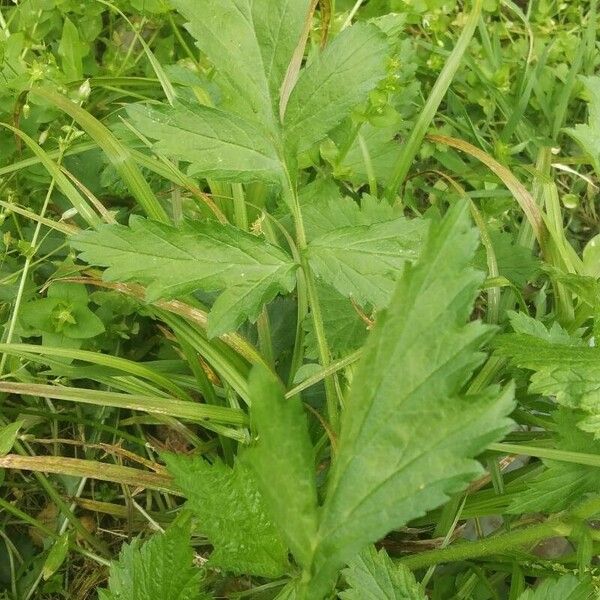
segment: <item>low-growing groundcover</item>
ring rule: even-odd
[[[600,283],[597,200],[600,183],[600,91],[597,2],[424,0],[25,0],[0,3],[0,201],[2,226],[0,381],[0,599],[195,600],[218,598],[278,600],[586,600],[600,597],[598,562],[600,503]]]

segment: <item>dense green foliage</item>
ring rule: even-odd
[[[457,0],[24,0],[0,3],[0,216],[2,255],[0,270],[0,599],[194,600],[251,598],[259,600],[587,600],[600,597],[600,366],[600,261],[597,206],[600,174],[600,88],[597,2]]]

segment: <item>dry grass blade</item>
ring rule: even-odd
[[[0,458],[0,468],[22,470],[43,473],[49,473],[84,478],[88,478],[133,486],[145,489],[151,489],[174,494],[178,494],[172,483],[171,477],[167,475],[123,466],[88,460],[53,456],[22,456],[14,454],[8,454]]]
[[[507,187],[512,193],[532,227],[536,238],[542,250],[545,246],[546,231],[543,216],[535,201],[530,193],[520,181],[509,170],[488,154],[475,146],[463,140],[446,136],[433,134],[426,136],[430,141],[441,144],[446,145],[466,153],[477,159],[490,169]]]
[[[313,16],[319,0],[313,0],[306,18],[305,27],[300,40],[295,50],[287,70],[281,89],[279,109],[281,122],[283,120],[289,99],[292,92],[297,82],[307,42],[311,29]]]

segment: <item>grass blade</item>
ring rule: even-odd
[[[395,166],[388,186],[384,196],[392,203],[400,186],[402,185],[430,125],[459,67],[463,57],[476,29],[482,9],[482,0],[474,0],[473,7],[461,34],[452,52],[448,58],[433,88],[425,105],[422,110]]]
[[[67,198],[85,221],[91,226],[94,227],[102,223],[101,219],[93,210],[65,175],[58,164],[54,161],[42,147],[24,132],[6,123],[0,123],[0,125],[11,131],[20,138],[35,155],[39,161],[53,178],[61,191]]]
[[[4,393],[51,398],[99,406],[130,409],[153,414],[168,416],[194,422],[212,421],[224,424],[242,426],[247,424],[247,415],[241,410],[178,400],[174,398],[167,398],[126,394],[96,390],[42,384],[24,383],[0,382],[0,393]]]
[[[121,176],[131,192],[147,215],[151,218],[166,223],[170,222],[167,214],[158,201],[154,193],[142,175],[130,152],[114,135],[110,130],[97,119],[85,110],[64,96],[47,87],[36,87],[29,92],[33,96],[45,100],[63,111],[73,118],[102,149]]]
[[[436,143],[444,144],[467,153],[487,166],[495,175],[499,177],[506,186],[512,193],[531,225],[536,238],[542,249],[544,249],[546,234],[543,215],[529,191],[525,187],[508,169],[482,150],[463,140],[441,135],[429,135],[427,138]]]
[[[50,473],[80,477],[89,478],[162,491],[173,494],[179,494],[172,484],[171,477],[164,474],[145,471],[138,469],[89,460],[52,456],[23,456],[10,454],[0,458],[0,468],[24,470],[40,473]]]

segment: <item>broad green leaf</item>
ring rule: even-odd
[[[377,551],[374,546],[370,546],[352,561],[342,574],[349,588],[338,595],[341,600],[428,600],[422,588],[416,581],[413,574],[408,568],[401,564],[395,565],[384,550]]]
[[[21,419],[5,426],[0,429],[0,456],[3,456],[9,453],[12,449],[17,438],[18,433],[24,423]]]
[[[143,134],[151,139],[156,140],[155,147],[158,152],[190,163],[189,174],[217,180],[244,182],[260,180],[271,182],[280,182],[282,175],[282,164],[273,145],[258,126],[234,114],[201,105],[186,105],[179,103],[173,107],[161,110],[135,105],[128,107],[128,113],[137,129]]]
[[[201,11],[197,0],[172,0],[172,6],[188,20],[186,26],[198,46],[213,64],[230,89],[230,94],[237,96],[237,100],[243,105],[245,116],[254,115],[257,121],[267,124],[272,123],[274,119],[268,83],[263,66],[261,49],[254,30],[251,4],[251,0],[203,0]]]
[[[596,173],[600,175],[600,77],[596,76],[590,76],[581,78],[587,92],[589,100],[588,111],[588,124],[579,124],[572,128],[566,129],[566,132],[579,143],[582,148],[589,156]]]
[[[63,534],[57,539],[55,540],[45,561],[42,570],[42,578],[46,581],[61,567],[68,554],[69,544],[69,532]]]
[[[62,69],[67,77],[70,81],[81,79],[83,76],[82,58],[89,52],[88,48],[81,42],[78,30],[71,20],[67,17],[64,22],[61,39],[58,48],[58,53],[62,60]]]
[[[335,229],[311,241],[307,250],[310,265],[317,276],[331,285],[342,295],[353,299],[361,305],[371,304],[378,309],[387,305],[394,289],[395,283],[407,261],[416,260],[421,247],[425,224],[422,220],[400,217],[391,221]]]
[[[587,576],[581,579],[572,574],[568,574],[556,579],[548,579],[534,589],[527,590],[519,596],[518,600],[591,600],[598,597],[594,593],[594,589],[590,580]]]
[[[190,542],[190,519],[179,519],[163,534],[155,534],[143,544],[138,538],[123,546],[118,561],[111,564],[108,590],[99,589],[99,600],[147,600],[151,599],[172,600],[208,600],[208,596],[200,591],[201,571],[192,565],[193,551]]]
[[[188,21],[188,28],[198,46],[214,65],[227,84],[229,94],[236,97],[236,103],[243,105],[244,114],[267,126],[274,124],[279,100],[279,92],[294,50],[298,44],[310,4],[309,0],[278,0],[274,2],[267,0],[204,0],[200,11],[196,0],[172,0],[172,4]]]
[[[318,176],[312,181],[300,187],[298,191],[299,200],[300,204],[303,209],[313,204],[318,203],[322,205],[331,202],[336,202],[341,201],[343,197],[340,188],[335,180],[323,173]]]
[[[559,323],[553,322],[549,329],[540,321],[529,316],[522,312],[508,311],[507,313],[512,327],[515,333],[530,335],[537,338],[553,343],[565,344],[571,346],[581,346],[584,344],[582,340],[570,335]]]
[[[316,537],[317,523],[317,498],[315,472],[315,459],[302,402],[297,397],[286,400],[282,386],[265,368],[256,366],[250,374],[251,417],[257,433],[257,444],[244,453],[244,459],[254,471],[270,515],[281,531],[298,563],[306,568],[310,562],[311,550]]]
[[[540,263],[538,259],[533,256],[531,249],[526,248],[514,243],[510,234],[493,232],[490,235],[500,275],[505,277],[519,288],[523,287],[536,276],[539,271]],[[475,259],[475,267],[483,271],[487,271],[486,253],[484,248],[480,248],[476,254]]]
[[[368,324],[362,319],[352,301],[338,293],[334,288],[321,282],[317,282],[317,289],[323,320],[326,338],[333,357],[338,358],[348,355],[362,346],[367,336],[368,330]],[[304,325],[306,333],[305,341],[306,353],[307,358],[315,359],[319,357],[317,340],[314,331],[314,321],[309,315],[305,320]]]
[[[586,465],[559,461],[544,460],[545,470],[537,476],[528,480],[526,489],[513,497],[507,512],[517,514],[532,512],[559,512],[580,501],[588,493],[600,494],[600,469]],[[594,440],[590,435],[583,432],[576,426],[582,415],[576,411],[563,408],[554,414],[558,438],[555,446],[561,450],[592,454],[600,454],[600,442]]]
[[[310,241],[339,228],[358,226],[368,226],[383,222],[392,221],[402,216],[402,212],[394,208],[386,200],[380,200],[369,195],[363,195],[360,204],[351,198],[347,197],[341,197],[335,185],[333,187],[337,193],[334,197],[329,185],[321,184],[314,190],[310,196],[300,198],[304,224],[308,240]],[[418,220],[413,220],[413,226],[425,233],[426,225]]]
[[[600,348],[553,342],[524,334],[507,334],[499,337],[495,342],[498,354],[508,358],[517,366],[534,372],[531,376],[530,392],[554,398],[561,405],[581,410],[589,415],[579,426],[586,431],[593,432],[597,438],[600,437],[600,355]]]
[[[210,313],[208,331],[212,337],[235,330],[247,318],[255,320],[265,302],[272,300],[280,292],[289,292],[294,288],[296,267],[291,258],[279,249],[260,238],[227,225],[187,222],[178,228],[132,216],[129,227],[110,225],[102,226],[96,231],[83,232],[72,240],[73,247],[82,252],[81,258],[91,264],[108,267],[104,277],[111,281],[135,281],[149,285],[146,297],[150,301],[160,298],[171,298],[197,290],[212,291],[224,290],[217,298]]]
[[[213,566],[237,574],[246,574],[274,578],[282,576],[288,569],[287,548],[279,532],[268,518],[265,501],[258,489],[256,480],[252,471],[242,463],[237,462],[232,470],[218,459],[212,464],[200,457],[191,457],[170,454],[163,457],[178,487],[188,500],[187,506],[198,520],[198,526],[214,547],[209,563]]]
[[[321,54],[317,55],[302,72],[294,89],[291,93],[284,118],[285,135],[288,144],[302,151],[321,140],[350,113],[352,109],[367,99],[368,95],[385,75],[385,65],[388,51],[388,47],[385,35],[374,25],[360,23],[344,30]]]
[[[493,386],[476,395],[462,395],[461,391],[485,355],[478,350],[492,335],[493,329],[476,321],[468,323],[483,275],[469,267],[477,244],[477,232],[470,226],[466,203],[457,203],[442,222],[432,225],[426,244],[415,266],[406,266],[388,309],[380,314],[356,371],[343,415],[338,447],[323,508],[311,572],[312,578],[305,595],[312,600],[323,597],[339,568],[370,543],[443,503],[483,470],[473,458],[509,430],[510,422],[505,416],[513,409],[512,386],[502,390]]]
[[[278,114],[281,89],[294,52],[300,40],[302,31],[308,16],[311,0],[251,0],[252,12],[255,34],[260,47],[264,71],[269,85],[274,113]]]

